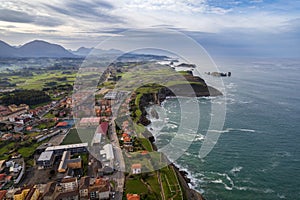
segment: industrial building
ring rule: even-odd
[[[53,151],[55,155],[62,155],[64,151],[69,151],[72,153],[70,154],[81,153],[87,153],[88,143],[79,143],[77,144],[63,145],[47,147],[45,151]]]
[[[54,158],[54,152],[52,151],[44,151],[46,152],[42,152],[37,161],[37,166],[38,164],[39,168],[49,168],[53,166]]]
[[[69,167],[69,169],[78,169],[82,168],[82,164],[81,160],[82,161],[80,157],[72,159],[71,160],[71,155],[69,151],[64,151],[63,155],[58,168],[58,172],[63,173],[65,173]]]
[[[103,146],[103,150],[100,150],[100,155],[102,155],[102,161],[105,165],[106,166],[113,168],[114,157],[113,148],[111,144],[107,144]]]

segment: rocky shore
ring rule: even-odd
[[[170,167],[172,167],[176,173],[178,180],[180,184],[184,191],[184,194],[188,200],[205,200],[205,199],[200,193],[195,190],[190,188],[189,185],[191,182],[192,181],[188,178],[188,174],[186,171],[182,170],[181,170],[174,164],[165,156],[164,155],[164,159],[165,159],[168,164],[169,162]],[[154,145],[155,139],[151,132],[146,129],[145,133],[143,133],[144,137],[148,138],[148,139],[151,143],[153,150],[157,151],[157,148],[155,144]]]
[[[147,127],[151,122],[147,117],[148,114],[145,107],[155,104],[160,105],[168,97],[177,96],[192,97],[196,96],[196,97],[219,96],[223,94],[216,89],[206,85],[205,81],[199,77],[195,77],[191,75],[185,78],[191,83],[189,85],[183,84],[179,84],[168,87],[170,88],[164,87],[160,88],[157,92],[151,93],[144,93],[140,98],[139,104],[138,106],[142,113],[138,122]],[[168,160],[168,158],[165,158],[170,165],[176,173],[179,181],[181,185],[184,190],[185,197],[189,200],[204,200],[204,197],[198,192],[194,190],[189,187],[189,183],[192,181],[187,177],[188,173],[185,171],[181,170]],[[151,143],[154,150],[158,150],[154,143],[155,139],[151,132],[147,130],[143,135],[148,138]],[[153,109],[151,109],[150,113],[154,118],[158,118],[158,113]],[[194,92],[195,93],[190,94],[190,90],[191,86]],[[190,89],[185,89],[188,87]]]

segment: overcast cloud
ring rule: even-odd
[[[117,0],[110,1],[96,0],[54,0],[50,1],[38,0],[27,1],[23,0],[8,0],[0,4],[0,39],[14,45],[18,45],[34,39],[41,39],[61,44],[69,48],[77,48],[81,46],[91,47],[109,37],[115,35],[120,36],[123,31],[134,28],[166,27],[178,30],[192,37],[213,53],[217,54],[228,53],[225,49],[230,50],[234,55],[241,48],[245,54],[258,52],[256,48],[261,47],[259,55],[277,55],[284,51],[288,55],[298,56],[296,52],[299,48],[300,18],[300,2],[292,0],[210,0]]]

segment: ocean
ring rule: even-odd
[[[232,76],[223,78],[226,91],[226,117],[224,127],[219,139],[211,152],[204,158],[199,158],[199,150],[205,137],[211,115],[211,106],[215,103],[221,103],[218,98],[197,98],[196,100],[199,104],[200,119],[192,119],[201,121],[198,130],[192,130],[197,134],[189,147],[174,163],[182,169],[187,171],[192,181],[191,186],[202,193],[207,200],[224,199],[292,199],[300,199],[300,76],[300,61],[289,59],[250,59],[245,60],[225,62],[218,65],[221,71],[232,72]],[[148,127],[156,137],[156,144],[160,149],[169,143],[177,133],[181,117],[179,101],[173,98],[169,98],[159,107],[155,107],[160,117],[158,120],[150,117],[152,122]],[[181,99],[187,103],[191,99]],[[187,118],[189,113],[183,113]]]

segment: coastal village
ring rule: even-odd
[[[142,98],[138,91],[128,95],[128,91],[115,91],[114,86],[121,78],[125,68],[112,66],[104,74],[104,81],[95,95],[94,116],[88,117],[89,108],[82,105],[76,108],[83,112],[87,117],[81,117],[73,111],[74,101],[71,92],[57,92],[55,96],[56,100],[39,106],[34,107],[24,104],[0,105],[0,112],[1,129],[0,136],[1,140],[0,181],[0,199],[12,199],[23,200],[36,199],[123,199],[134,200],[143,199],[189,199],[190,191],[185,178],[174,165],[169,165],[167,158],[156,150],[153,144],[154,138],[141,122],[137,98]],[[194,199],[201,199],[199,195]]]

